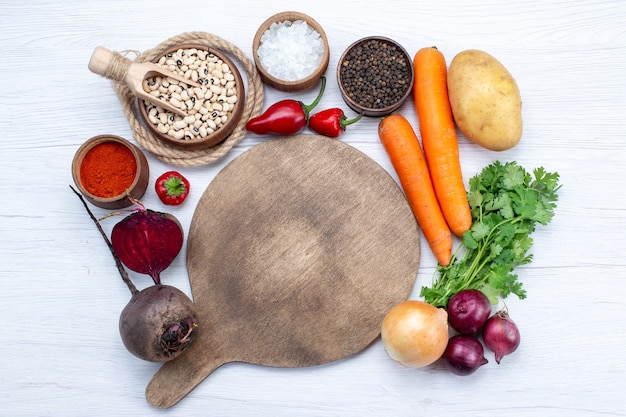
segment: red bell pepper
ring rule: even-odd
[[[348,120],[345,115],[342,109],[338,108],[330,108],[317,113],[311,116],[308,123],[310,129],[317,133],[328,137],[335,138],[339,136],[345,130],[347,126],[356,122],[362,117],[362,113],[355,118]]]
[[[182,204],[189,194],[190,188],[190,183],[183,175],[176,171],[168,171],[159,176],[156,181],[155,186],[156,193],[164,204],[174,206]]]
[[[269,134],[274,134],[289,135],[297,133],[307,124],[310,111],[318,104],[321,99],[325,89],[326,80],[324,76],[321,77],[321,87],[317,97],[310,105],[306,105],[299,101],[289,99],[280,101],[275,103],[266,109],[264,113],[256,117],[250,119],[246,124],[246,130],[260,135]]]

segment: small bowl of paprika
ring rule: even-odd
[[[294,92],[306,90],[318,84],[325,73],[329,63],[330,55],[328,39],[321,25],[311,17],[305,14],[293,11],[286,11],[274,15],[265,20],[258,29],[253,40],[252,50],[254,61],[262,81],[266,84],[280,91],[289,92]]]
[[[81,145],[75,154],[72,164],[72,174],[75,184],[88,201],[96,206],[107,209],[118,209],[131,206],[133,203],[129,196],[135,199],[140,199],[144,194],[149,184],[149,166],[145,155],[139,148],[123,138],[113,135],[101,135],[91,138]]]
[[[387,115],[398,109],[411,94],[414,80],[414,73],[411,58],[405,49],[397,42],[383,36],[369,36],[356,41],[347,48],[339,59],[337,70],[337,79],[341,94],[347,105],[353,110],[366,116],[377,117]]]

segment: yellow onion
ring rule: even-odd
[[[449,336],[448,329],[448,314],[443,308],[438,308],[426,302],[415,300],[409,300],[394,306],[387,314],[383,321],[381,333],[382,342],[385,349],[390,357],[404,366],[417,368],[432,364],[442,356],[446,348]]]

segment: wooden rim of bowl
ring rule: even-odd
[[[337,67],[337,81],[342,97],[348,106],[357,113],[362,113],[364,116],[377,117],[383,116],[391,113],[399,108],[411,94],[414,81],[414,72],[412,64],[412,59],[404,47],[397,42],[390,38],[382,36],[369,36],[357,40],[347,47],[340,57]],[[372,40],[376,40],[390,44],[399,50],[406,59],[410,72],[410,82],[407,90],[397,102],[389,106],[382,108],[370,108],[362,106],[351,98],[346,92],[343,86],[341,74],[342,63],[348,54],[358,45]]]
[[[109,209],[117,209],[127,207],[133,204],[128,195],[135,199],[143,198],[149,182],[149,166],[145,154],[136,146],[124,138],[114,135],[104,134],[90,138],[81,145],[76,152],[72,162],[72,174],[75,185],[88,201],[99,207]],[[107,142],[113,142],[121,144],[131,151],[135,159],[137,169],[135,177],[133,181],[126,192],[112,197],[102,197],[92,194],[83,186],[80,174],[81,165],[88,152],[98,145]]]
[[[137,98],[136,102],[140,115],[145,125],[156,138],[177,148],[188,150],[202,150],[218,144],[227,138],[234,131],[242,116],[245,105],[245,90],[244,81],[238,68],[234,61],[223,51],[219,49],[200,44],[190,43],[185,43],[172,46],[166,49],[158,56],[151,61],[157,63],[163,56],[181,49],[199,49],[214,54],[225,63],[229,66],[235,78],[235,88],[238,99],[235,108],[230,112],[229,117],[226,123],[213,133],[204,138],[191,140],[177,139],[166,134],[159,132],[154,124],[148,119],[147,108],[143,100]]]
[[[328,39],[326,34],[321,25],[314,19],[306,14],[294,11],[286,11],[271,16],[260,25],[254,37],[252,47],[254,61],[260,76],[264,83],[280,91],[291,92],[302,91],[312,87],[318,83],[328,67],[330,58],[330,52]],[[278,23],[286,21],[294,22],[300,20],[304,21],[320,35],[324,45],[324,50],[321,62],[317,69],[310,75],[300,80],[292,81],[287,81],[279,79],[269,74],[260,62],[258,51],[263,34],[269,29],[272,23]]]

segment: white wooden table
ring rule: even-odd
[[[27,3],[2,0],[0,38],[0,100],[2,104],[0,152],[0,319],[2,326],[0,365],[0,415],[5,416],[269,416],[626,416],[623,382],[626,377],[626,302],[626,277],[622,233],[626,227],[624,158],[626,151],[626,4],[622,0],[487,1],[442,0],[437,2],[381,1],[338,2],[254,1],[123,1],[95,2],[34,0]],[[405,368],[389,360],[379,339],[360,354],[335,363],[306,369],[276,369],[237,363],[222,366],[176,406],[164,412],[147,404],[143,390],[158,367],[129,355],[120,341],[116,323],[129,295],[100,236],[67,185],[72,184],[70,165],[75,150],[88,138],[105,132],[133,139],[110,82],[87,71],[87,61],[98,44],[116,50],[146,50],[172,36],[189,31],[211,32],[236,44],[251,57],[251,42],[258,25],[273,13],[296,9],[314,17],[324,28],[332,45],[328,87],[322,107],[342,106],[352,116],[340,97],[334,76],[339,55],[351,42],[368,35],[384,35],[399,41],[412,55],[423,46],[437,45],[450,61],[457,52],[475,47],[498,57],[516,77],[523,95],[525,128],[520,146],[503,153],[488,152],[459,137],[464,176],[468,178],[495,159],[515,160],[529,169],[540,166],[560,173],[563,185],[554,223],[535,232],[534,263],[517,270],[528,292],[527,300],[507,299],[507,304],[523,335],[520,349],[497,366],[494,360],[470,377],[456,377],[437,365],[418,370]],[[193,182],[190,200],[172,211],[188,230],[195,206],[204,188],[228,162],[264,139],[249,135],[215,165],[180,170]],[[350,127],[340,139],[364,152],[386,169],[394,172],[375,134],[378,120],[367,118]],[[164,274],[165,280],[189,293],[184,251]],[[422,263],[411,298],[419,298],[419,288],[430,281],[436,261],[423,242]],[[265,105],[286,97],[311,101],[316,91],[290,95],[266,88]],[[170,167],[149,156],[153,178]],[[417,126],[413,103],[409,100],[400,110]],[[148,206],[163,208],[151,188],[143,199]],[[130,274],[140,287],[149,284],[145,277]]]

